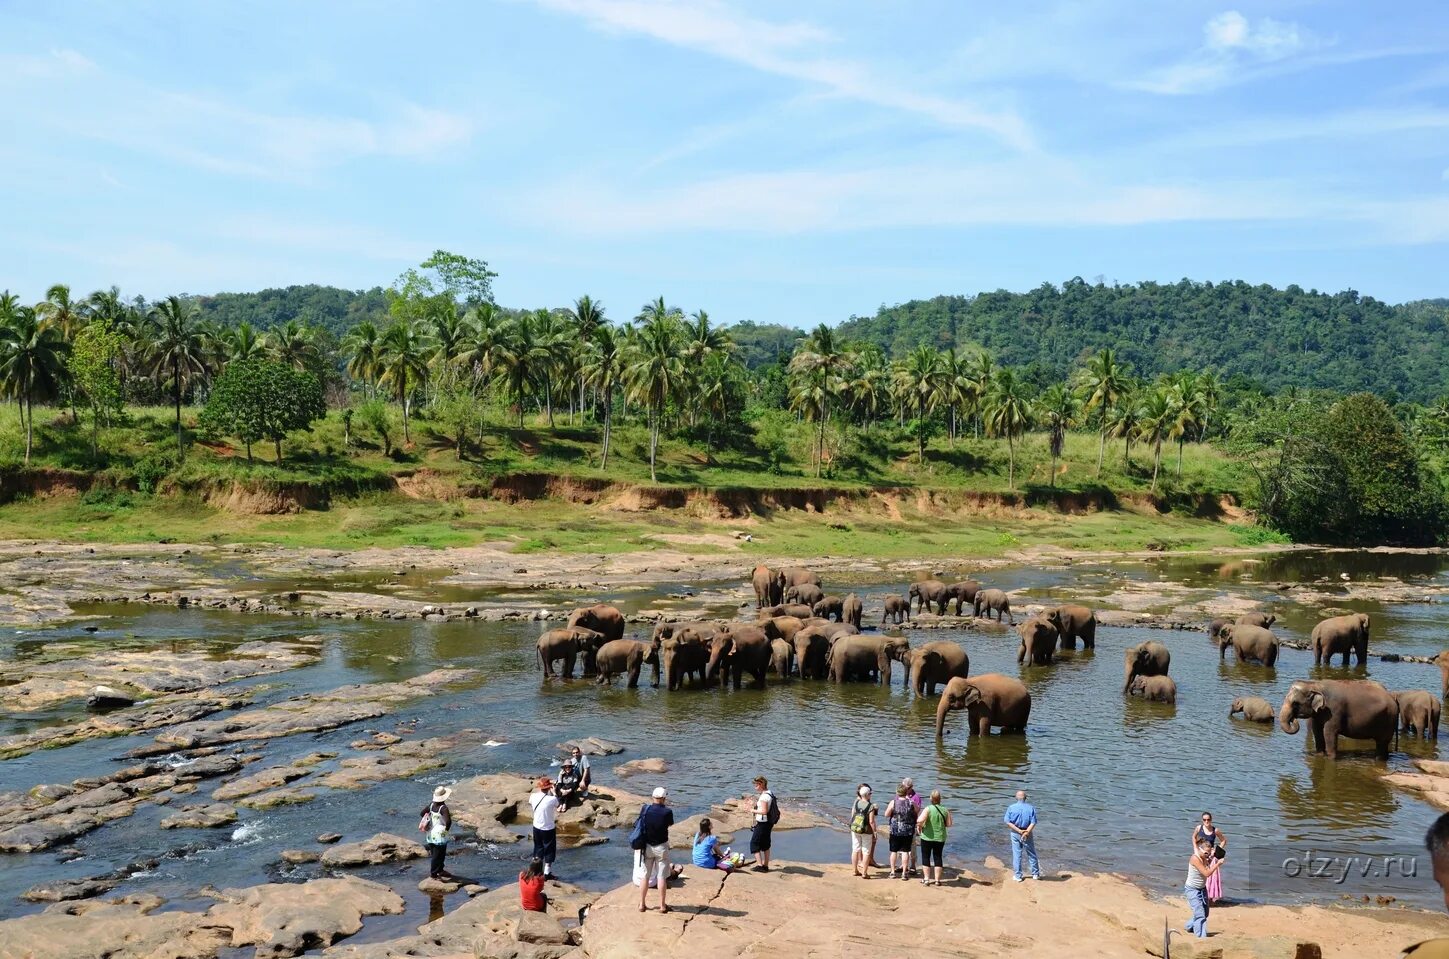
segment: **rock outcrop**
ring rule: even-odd
[[[417,859],[426,856],[426,851],[420,843],[391,834],[380,833],[363,841],[332,846],[321,854],[322,865],[337,867],[354,867]]]

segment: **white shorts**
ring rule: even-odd
[[[852,844],[852,854],[869,851],[874,837],[872,833],[861,833],[851,832]]]
[[[642,852],[643,874],[647,883],[651,884],[663,880],[668,870],[668,856],[669,848],[667,844],[653,846],[646,846]]]

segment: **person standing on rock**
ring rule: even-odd
[[[660,911],[665,914],[671,911],[667,903],[667,889],[669,842],[668,830],[674,823],[673,811],[667,806],[667,793],[664,787],[656,787],[652,793],[652,802],[641,811],[643,849],[644,881],[641,885],[640,912],[647,912],[647,899],[650,886],[657,883],[659,893]]]
[[[533,812],[532,835],[534,845],[533,856],[542,862],[544,877],[553,878],[552,868],[557,852],[557,839],[556,818],[560,802],[554,793],[554,784],[548,776],[537,779],[535,790],[528,799]]]
[[[773,793],[769,792],[767,778],[761,775],[754,778],[753,783],[756,795],[750,844],[750,851],[755,857],[754,872],[768,872],[770,868],[773,823],[778,819]]]
[[[852,844],[852,865],[855,876],[869,880],[869,871],[877,826],[877,813],[875,805],[871,801],[871,786],[862,783],[858,788],[856,798],[852,806],[850,825]]]
[[[903,783],[897,788],[897,794],[888,805],[885,812],[887,818],[889,835],[889,878],[909,879],[908,869],[917,829],[918,813],[908,794],[908,787]]]
[[[589,759],[578,746],[573,746],[571,752],[571,758],[580,777],[578,792],[579,799],[586,798],[591,784],[591,767]]]
[[[431,803],[422,811],[419,825],[419,829],[425,833],[425,844],[430,853],[430,879],[441,880],[451,878],[444,868],[445,859],[452,820],[446,801],[451,795],[451,789],[439,785],[433,792]]]
[[[942,797],[939,790],[933,790],[930,796],[930,804],[925,806],[917,820],[920,836],[922,884],[940,886],[943,867],[943,852],[948,830],[953,824],[952,813],[941,804]]]
[[[1039,865],[1034,842],[1034,833],[1037,822],[1037,813],[1033,805],[1027,802],[1026,790],[1017,790],[1016,801],[1007,808],[1004,821],[1011,831],[1012,854],[1014,878],[1017,882],[1023,881],[1022,868],[1022,854],[1024,849],[1027,855],[1032,879],[1041,879]]]
[[[923,797],[914,788],[913,779],[905,777],[901,784],[907,791],[906,795],[911,800],[917,819],[922,812],[924,803]],[[919,844],[919,830],[913,840],[911,849],[909,853],[907,877],[914,874],[917,868],[917,852]]]
[[[1207,938],[1207,923],[1210,911],[1206,888],[1207,880],[1220,869],[1221,861],[1216,859],[1213,854],[1214,846],[1206,840],[1199,840],[1189,863],[1185,885],[1185,897],[1192,911],[1192,916],[1183,928],[1199,938]]]

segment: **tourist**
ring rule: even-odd
[[[1206,889],[1208,878],[1220,869],[1221,861],[1213,856],[1214,845],[1204,839],[1198,842],[1190,860],[1185,885],[1185,895],[1192,912],[1191,918],[1184,926],[1185,930],[1200,938],[1207,938],[1207,925],[1210,909]]]
[[[744,864],[743,856],[727,848],[721,853],[718,848],[718,838],[712,834],[712,821],[706,817],[701,819],[697,832],[693,839],[692,861],[694,865],[713,870],[716,869],[728,872]]]
[[[1014,879],[1018,882],[1023,881],[1021,866],[1022,853],[1025,849],[1029,863],[1031,878],[1040,879],[1039,865],[1034,840],[1034,832],[1037,822],[1037,814],[1033,805],[1026,801],[1027,795],[1025,790],[1017,790],[1016,801],[1006,809],[1004,820],[1011,831],[1012,856]]]
[[[1444,813],[1436,819],[1427,832],[1425,838],[1426,849],[1430,853],[1432,873],[1443,894],[1446,910],[1449,910],[1449,813]]]
[[[1199,842],[1206,841],[1213,847],[1213,855],[1220,861],[1225,859],[1227,839],[1222,830],[1215,827],[1211,813],[1203,812],[1201,816],[1201,823],[1194,828],[1191,848],[1195,849]],[[1206,894],[1210,905],[1217,905],[1222,898],[1221,866],[1207,881]]]
[[[431,803],[422,811],[418,830],[425,832],[425,844],[430,853],[430,878],[439,880],[452,878],[444,869],[445,858],[452,820],[446,801],[451,795],[451,789],[440,785],[433,791]]]
[[[902,784],[907,790],[907,795],[914,806],[918,819],[923,807],[923,798],[914,788],[913,780],[909,777],[902,779]],[[917,852],[919,840],[919,830],[918,830],[912,844],[909,856],[908,875],[913,875],[917,867]]]
[[[877,813],[875,805],[871,801],[871,786],[862,783],[857,789],[857,796],[852,805],[850,824],[852,843],[852,855],[851,859],[854,875],[869,880],[869,871],[872,861],[871,853],[877,827]]]
[[[579,798],[586,798],[591,784],[591,765],[588,758],[578,746],[573,746],[571,752],[571,758],[580,776],[580,780],[578,792]]]
[[[756,793],[750,845],[750,853],[755,856],[754,872],[768,872],[770,868],[773,824],[779,817],[773,794],[769,791],[766,777],[761,775],[754,778],[753,783]]]
[[[548,776],[538,778],[535,791],[528,797],[533,813],[532,834],[534,846],[532,855],[543,863],[543,875],[553,878],[552,866],[556,859],[557,847],[556,818],[559,806],[558,798],[554,794],[554,784]]]
[[[544,892],[545,880],[542,860],[534,856],[524,870],[520,872],[518,881],[520,890],[521,907],[524,911],[545,912],[549,900]]]
[[[641,887],[640,912],[647,911],[647,894],[651,885],[657,885],[659,893],[660,911],[665,914],[671,911],[667,903],[667,878],[670,870],[668,861],[669,843],[668,831],[674,822],[673,812],[667,807],[667,791],[662,787],[656,787],[652,794],[652,802],[641,811],[643,848],[644,881]]]
[[[930,803],[925,806],[917,820],[920,835],[922,885],[941,886],[944,847],[948,829],[954,824],[951,812],[941,805],[941,793],[934,789],[930,795]]]
[[[572,759],[566,759],[562,765],[556,789],[561,809],[566,810],[582,801],[581,792],[581,774]]]
[[[903,783],[897,788],[897,794],[888,805],[885,811],[888,826],[889,860],[888,878],[909,879],[908,870],[917,827],[918,812],[908,793],[910,789]]]

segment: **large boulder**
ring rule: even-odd
[[[322,853],[321,860],[323,865],[335,867],[351,867],[381,864],[423,858],[427,852],[421,844],[392,834],[380,833],[360,842],[335,845]]]
[[[221,901],[207,912],[207,921],[231,928],[231,947],[254,946],[257,959],[296,956],[309,949],[324,946],[360,930],[363,916],[403,913],[404,902],[398,894],[384,885],[354,877],[318,879],[299,884],[270,884],[213,893]]]

